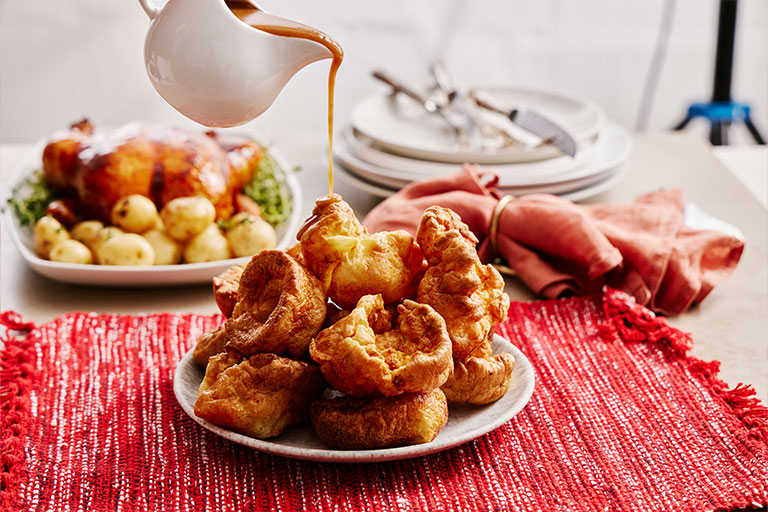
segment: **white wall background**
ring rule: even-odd
[[[386,2],[363,2],[355,0],[263,0],[266,10],[318,27],[338,39],[347,55],[338,77],[337,116],[344,122],[356,101],[381,87],[368,77],[372,67],[383,67],[416,83],[427,81],[427,65],[436,54],[442,54],[459,83],[527,85],[565,90],[587,97],[601,104],[610,117],[632,130],[664,5],[663,0],[545,0],[524,2],[520,0],[451,1],[431,0],[390,0]],[[142,57],[143,37],[148,23],[136,0],[0,0],[0,142],[32,142],[85,115],[102,125],[116,125],[134,119],[169,122],[180,125],[192,124],[164,103],[152,88],[144,72]],[[708,99],[711,93],[718,6],[717,0],[677,0],[670,42],[649,124],[650,131],[665,130],[680,119],[689,101]],[[733,87],[735,99],[750,102],[758,126],[768,133],[768,0],[744,0],[740,1]],[[284,142],[295,133],[294,122],[306,123],[304,134],[320,147],[324,144],[326,63],[314,63],[294,78],[272,108],[246,128]],[[733,133],[736,141],[749,141],[743,133]],[[703,124],[691,131],[704,134]]]

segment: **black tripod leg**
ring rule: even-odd
[[[712,145],[717,146],[723,145],[723,125],[721,121],[715,120],[711,120],[710,137],[710,141]]]
[[[757,144],[762,145],[767,145],[765,140],[752,122],[750,118],[744,119],[744,123]]]
[[[686,116],[679,124],[672,128],[674,130],[681,130],[685,128],[693,118]]]

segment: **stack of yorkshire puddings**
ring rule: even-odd
[[[195,415],[213,423],[260,439],[275,436],[309,416],[319,439],[334,449],[370,449],[431,442],[448,420],[448,403],[485,404],[499,399],[508,389],[515,359],[507,353],[492,355],[491,343],[495,325],[505,319],[509,303],[500,274],[491,266],[481,264],[475,249],[476,239],[454,211],[432,206],[423,215],[416,239],[404,231],[368,233],[348,205],[336,195],[318,199],[315,209],[298,234],[299,243],[288,251],[261,251],[246,265],[233,267],[213,280],[216,301],[227,320],[221,328],[201,336],[194,351],[194,361],[207,368],[195,406]],[[328,386],[344,396],[320,399]]]

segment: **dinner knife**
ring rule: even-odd
[[[532,110],[524,109],[510,108],[492,95],[484,91],[473,89],[468,93],[478,106],[503,115],[517,125],[549,142],[569,156],[574,157],[576,153],[576,145],[571,135],[566,132],[563,128],[544,116]]]

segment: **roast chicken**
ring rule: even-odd
[[[214,132],[196,133],[166,126],[141,123],[130,123],[116,130],[102,133],[94,132],[93,125],[86,119],[54,135],[43,151],[43,174],[49,184],[58,191],[77,199],[81,213],[87,218],[93,218],[108,222],[113,205],[121,198],[133,194],[141,194],[151,199],[160,210],[166,202],[178,197],[201,195],[211,200],[215,207],[219,218],[228,218],[234,211],[235,194],[251,179],[262,154],[261,147],[251,139],[219,135]]]

